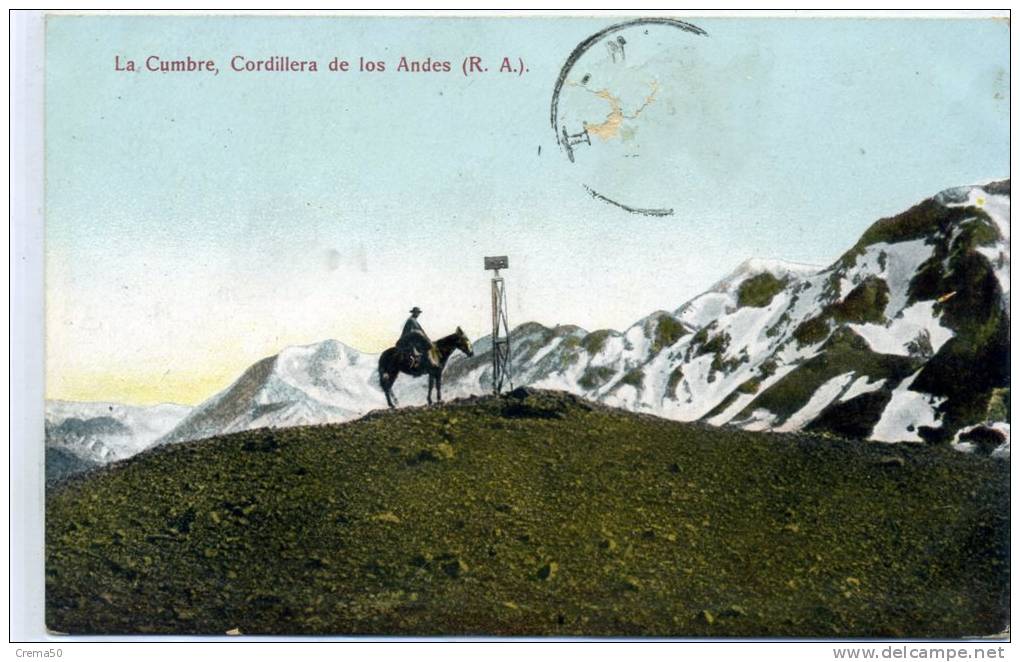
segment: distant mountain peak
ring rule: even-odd
[[[110,402],[78,402],[62,400],[50,400],[45,403],[45,428],[47,455],[57,458],[47,464],[50,480],[93,466],[127,458],[147,448],[181,421],[193,408],[184,405],[165,403],[148,406],[128,405]],[[58,458],[76,457],[79,462],[66,462]]]

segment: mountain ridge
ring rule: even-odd
[[[933,440],[944,441],[964,425],[975,423],[974,400],[960,404],[961,396],[940,383],[946,379],[921,368],[960,332],[942,324],[941,308],[956,312],[957,328],[977,311],[984,314],[1009,292],[987,292],[977,297],[958,294],[941,303],[938,298],[950,292],[969,292],[968,284],[950,274],[930,274],[939,260],[949,260],[987,280],[992,251],[1008,249],[1008,181],[978,187],[959,187],[944,191],[895,216],[881,219],[867,229],[858,242],[827,268],[760,258],[748,259],[705,292],[672,311],[655,311],[621,331],[606,329],[590,332],[573,324],[548,327],[530,321],[511,330],[514,384],[561,389],[613,405],[681,420],[704,420],[717,424],[733,423],[753,429],[791,429],[807,425],[843,435],[907,441],[923,441],[920,429]],[[475,357],[452,356],[444,380],[444,392],[453,397],[488,391],[491,383],[491,351],[483,338],[476,343]],[[366,366],[354,379],[360,386],[374,382],[371,355],[364,355]],[[1009,382],[1001,374],[978,389],[983,396]],[[1002,350],[1000,342],[977,362],[987,367]],[[941,400],[912,395],[915,381]],[[938,431],[938,408],[944,409],[950,427]],[[1008,255],[990,270],[1008,268]],[[834,374],[832,358],[846,369]],[[397,380],[407,393],[413,382]],[[851,414],[867,421],[854,426]],[[882,416],[892,402],[896,411]],[[1009,283],[995,272],[996,283]],[[375,398],[361,410],[377,405]],[[963,354],[975,355],[964,345]]]
[[[827,267],[759,258],[749,258],[703,293],[673,309],[652,312],[622,331],[526,322],[511,330],[513,384],[564,390],[598,402],[683,421],[699,421],[754,430],[814,430],[847,437],[887,441],[956,442],[960,430],[1004,417],[991,411],[992,400],[1008,400],[1009,179],[984,185],[949,188],[896,215],[880,219],[867,228],[858,241]],[[385,405],[375,374],[376,357],[333,340],[285,349],[250,366],[234,383],[197,407],[159,442],[166,443],[258,427],[341,422]],[[444,376],[444,396],[459,397],[491,391],[491,338],[478,339],[473,358],[454,353]],[[425,383],[403,377],[396,384],[397,397],[408,405],[424,401]]]
[[[189,406],[173,403],[160,403],[153,405],[128,405],[104,401],[74,401],[54,399],[46,401],[44,422],[47,447],[59,448],[88,463],[103,463],[128,457],[144,449],[171,430],[193,409]]]

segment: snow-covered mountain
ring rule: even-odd
[[[752,430],[821,430],[852,437],[889,441],[952,441],[960,430],[999,415],[989,412],[1009,386],[1009,181],[947,190],[898,215],[875,222],[849,251],[827,268],[760,259],[749,260],[707,291],[673,311],[656,311],[622,332],[525,323],[512,331],[513,384],[561,389],[612,405],[681,420],[733,425]],[[344,421],[386,405],[375,375],[377,355],[363,354],[334,340],[290,349],[252,365],[234,384],[193,411],[163,441],[176,441],[263,426],[282,426]],[[476,343],[474,358],[454,353],[444,376],[445,398],[488,392],[491,387],[491,341],[485,337]],[[402,378],[396,386],[403,405],[424,402],[425,381]]]
[[[78,402],[51,400],[45,403],[45,435],[49,465],[60,474],[74,473],[80,469],[127,458],[147,448],[172,429],[191,411],[191,407],[174,404],[162,404],[151,406],[134,406],[103,402]]]
[[[826,269],[769,260],[750,260],[706,292],[672,312],[658,311],[621,333],[524,325],[513,338],[515,383],[565,389],[605,403],[682,420],[736,425],[747,429],[790,431],[809,428],[855,437],[889,441],[946,441],[963,426],[983,421],[994,393],[1009,386],[1009,181],[945,191],[899,215],[876,222],[848,252]],[[462,392],[485,390],[490,382],[489,355],[479,352],[474,359],[452,361],[447,374]]]
[[[275,427],[340,422],[356,418],[371,410],[387,406],[379,385],[376,370],[378,355],[362,353],[334,339],[315,344],[286,348],[277,355],[260,360],[249,368],[229,387],[200,405],[161,441],[174,442],[261,427]]]

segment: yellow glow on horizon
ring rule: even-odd
[[[138,405],[150,405],[162,403],[172,403],[196,405],[223,389],[239,376],[243,370],[231,373],[225,371],[203,374],[150,375],[142,374],[88,374],[64,375],[47,381],[46,398],[51,399],[82,401],[99,401]]]
[[[125,368],[119,372],[114,365],[105,370],[87,370],[61,371],[58,366],[49,366],[46,385],[46,398],[77,401],[99,401],[138,405],[149,405],[169,402],[188,405],[197,405],[226,388],[242,375],[251,365],[263,359],[277,354],[288,346],[311,344],[329,339],[325,335],[314,340],[294,335],[294,337],[278,337],[271,342],[257,343],[247,340],[203,352],[205,362],[192,357],[190,369],[150,366],[148,370]],[[366,328],[352,334],[352,339],[334,338],[362,352],[377,353],[390,346],[396,338],[387,328],[387,334]]]

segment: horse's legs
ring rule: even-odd
[[[388,406],[391,408],[395,407],[391,394],[391,388],[395,380],[395,376],[391,379],[386,373],[380,372],[380,384],[385,394]]]
[[[435,377],[436,386],[437,402],[442,402],[441,389],[441,379],[442,381],[441,373],[438,373]]]
[[[432,403],[432,396],[433,382],[434,376],[429,372],[428,381],[428,387],[427,402],[430,406]]]

